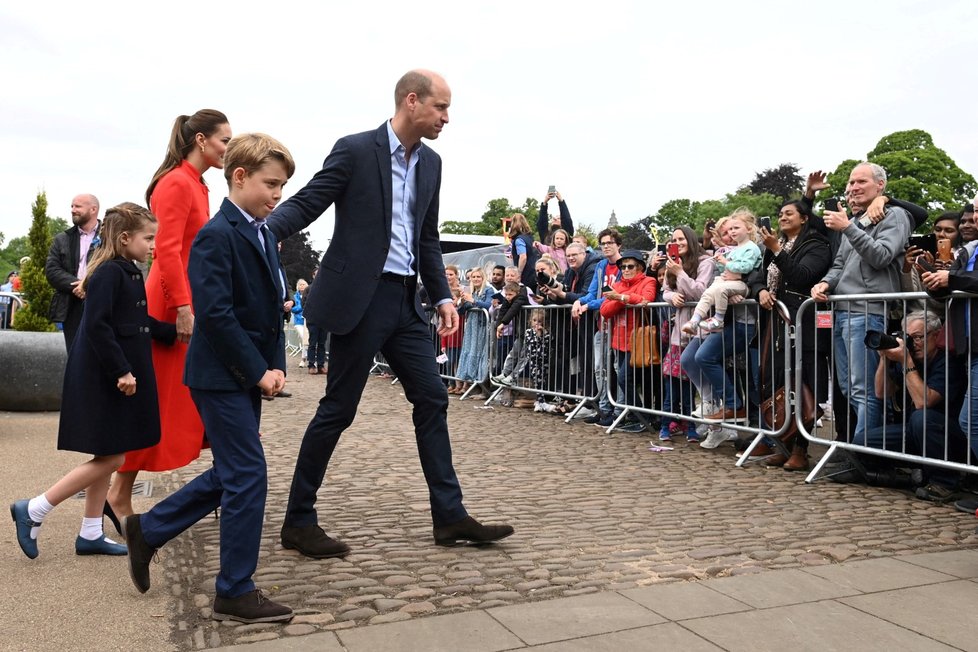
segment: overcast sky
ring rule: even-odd
[[[123,201],[142,201],[147,183],[162,160],[174,117],[208,107],[227,113],[233,132],[264,131],[285,142],[299,165],[285,195],[295,192],[320,166],[338,136],[378,127],[393,111],[393,87],[400,74],[416,66],[442,72],[453,91],[450,123],[433,146],[444,158],[441,219],[479,219],[490,199],[504,196],[517,205],[529,196],[540,198],[552,183],[564,194],[575,220],[603,228],[613,209],[623,225],[655,212],[668,199],[715,199],[750,181],[757,171],[791,161],[807,171],[833,168],[845,158],[862,158],[886,133],[921,127],[966,171],[978,175],[977,3],[970,0],[892,0],[888,2],[678,2],[660,8],[648,2],[377,2],[171,2],[22,2],[0,8],[0,143],[0,230],[9,238],[26,234],[36,191],[46,190],[52,215],[68,218],[71,198],[82,191],[97,194],[104,208]],[[325,249],[332,229],[332,209],[310,228],[315,247]],[[206,173],[213,209],[227,194],[221,171]]]

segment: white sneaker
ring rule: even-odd
[[[534,407],[534,412],[543,412],[552,413],[556,411],[556,406],[548,402],[542,401],[536,401]]]
[[[701,418],[703,413],[703,403],[697,403],[696,408],[690,412],[691,416],[698,418]]]
[[[711,428],[708,433],[705,439],[700,442],[700,447],[707,449],[714,449],[718,447],[723,443],[727,441],[727,435],[722,428]]]
[[[513,384],[513,379],[511,375],[498,375],[491,378],[492,382],[499,385],[508,386]]]
[[[305,360],[301,360],[298,367],[303,368],[307,365],[306,364]]]
[[[574,419],[583,419],[590,418],[596,415],[597,411],[591,408],[583,407],[574,415]]]

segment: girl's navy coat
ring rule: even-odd
[[[68,358],[63,390],[58,443],[58,449],[100,455],[111,455],[153,446],[160,441],[159,409],[156,383],[151,354],[150,337],[172,344],[176,337],[175,325],[159,322],[148,316],[143,275],[133,263],[121,257],[100,265],[89,280],[81,325]],[[128,398],[117,387],[117,379],[129,372],[136,378],[136,393]]]

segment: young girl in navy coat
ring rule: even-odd
[[[30,500],[18,500],[10,506],[20,547],[30,559],[38,557],[37,532],[45,517],[55,506],[84,489],[86,493],[85,512],[75,549],[78,555],[126,555],[126,547],[103,536],[102,515],[111,474],[122,464],[126,452],[152,446],[160,440],[159,411],[151,354],[150,337],[170,343],[176,339],[175,325],[158,322],[147,315],[144,278],[134,262],[146,262],[155,248],[156,218],[146,209],[130,202],[107,210],[102,230],[102,245],[93,256],[83,283],[86,297],[81,326],[67,361],[60,417],[58,449],[93,454],[92,459],[76,467],[45,492]]]

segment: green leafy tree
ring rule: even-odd
[[[47,202],[46,193],[40,191],[32,207],[33,220],[28,234],[30,258],[25,262],[20,271],[25,307],[16,313],[14,327],[20,331],[31,331],[48,332],[54,330],[47,316],[53,294],[53,289],[48,282],[44,272],[45,261],[52,242],[49,219],[47,215]]]
[[[804,188],[805,180],[800,174],[800,168],[792,164],[786,163],[774,168],[768,169],[756,174],[755,179],[745,188],[741,192],[745,190],[755,195],[769,194],[784,201],[794,197],[800,196]]]
[[[530,224],[531,228],[535,229],[536,221],[539,215],[539,202],[529,196],[521,206],[512,206],[507,198],[499,198],[491,200],[487,203],[487,209],[478,221],[445,221],[441,223],[440,232],[448,234],[483,235],[502,235],[502,219],[510,217],[515,213],[521,213],[525,215]]]
[[[846,159],[832,172],[829,173],[826,178],[829,188],[820,193],[821,198],[832,197],[844,199],[846,194],[846,188],[851,171],[861,162],[855,159]]]
[[[646,217],[636,221],[619,229],[622,236],[622,249],[630,249],[649,250],[653,248],[653,244],[650,233],[649,226],[651,225],[653,216],[646,216]]]
[[[3,247],[4,239],[0,233],[0,277],[5,278],[10,271],[20,270],[20,260],[26,256],[30,256],[30,245],[28,236],[21,236],[12,239]],[[49,231],[52,238],[70,227],[66,220],[59,217],[49,218]]]
[[[291,297],[295,284],[300,278],[310,283],[313,277],[312,273],[319,263],[321,253],[313,249],[309,241],[308,232],[302,231],[281,241],[280,259],[291,287],[288,294]]]
[[[933,217],[946,210],[957,210],[978,192],[978,184],[973,176],[965,172],[941,149],[935,145],[931,136],[922,129],[895,132],[882,138],[873,150],[867,154],[866,160],[881,165],[887,172],[887,194],[925,207]],[[827,178],[832,195],[844,197],[849,174],[860,161],[849,159],[840,164]]]
[[[597,235],[593,227],[588,224],[575,224],[575,236],[582,235],[587,239],[588,243],[592,248],[597,247]]]
[[[680,226],[689,226],[698,233],[702,233],[707,222],[714,222],[740,208],[747,208],[758,217],[776,215],[782,202],[780,198],[767,193],[754,194],[745,189],[736,193],[728,194],[723,198],[700,201],[692,201],[688,199],[677,199],[666,202],[657,213],[639,221],[640,227],[647,232],[653,231],[657,237],[656,241],[660,244],[668,241],[673,231]]]

